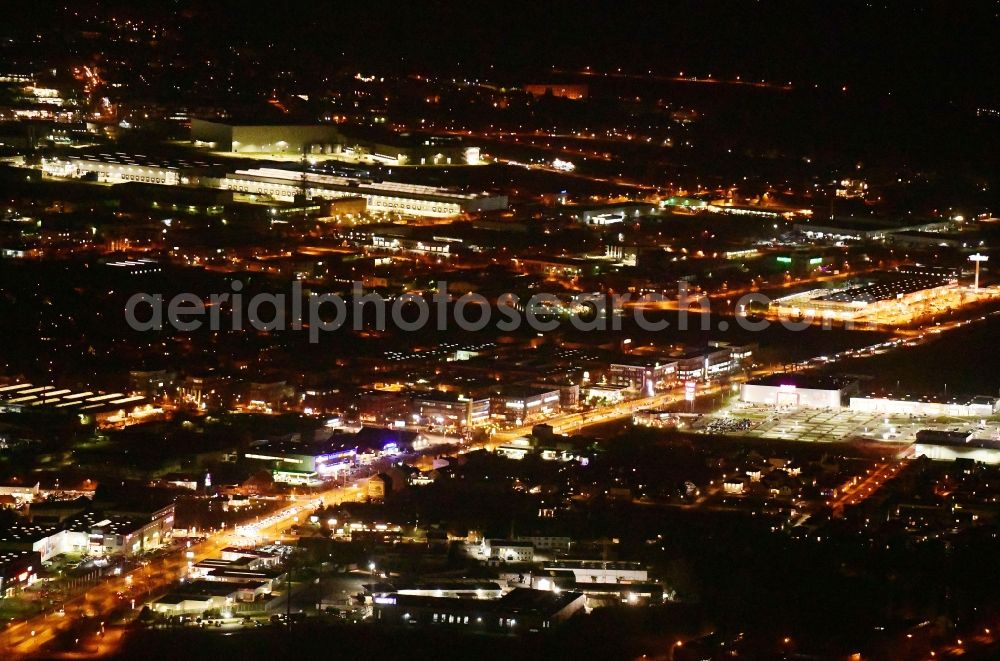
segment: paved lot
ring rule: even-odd
[[[898,416],[858,412],[847,409],[779,408],[737,403],[716,413],[704,417],[692,425],[693,430],[708,433],[718,433],[753,438],[815,442],[838,442],[857,437],[905,443],[913,443],[917,431],[924,429],[942,429],[973,432],[975,438],[1000,441],[1000,425],[994,419],[984,426],[980,426],[980,421],[960,418],[941,418]]]

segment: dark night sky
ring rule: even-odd
[[[326,62],[364,63],[399,70],[453,71],[467,75],[518,76],[544,71],[554,65],[675,72],[792,81],[798,84],[852,85],[860,91],[893,89],[897,94],[926,95],[967,104],[995,103],[1000,96],[1000,78],[995,71],[1000,58],[1000,1],[923,0],[891,2],[828,2],[797,0],[538,1],[513,0],[501,1],[292,0],[268,4],[238,0],[168,0],[163,3],[89,0],[99,7],[98,13],[171,14],[187,12],[183,37],[192,53],[224,45],[272,46],[272,52],[287,52],[292,61],[311,56]],[[0,34],[21,25],[42,33],[52,28],[51,10],[63,6],[77,12],[88,0],[67,4],[39,0],[29,10],[5,17]]]
[[[999,82],[994,70],[1000,60],[998,2],[908,2],[880,3],[840,2],[687,0],[663,2],[442,2],[296,2],[281,8],[247,9],[246,4],[225,0],[215,8],[228,13],[228,5],[241,6],[240,22],[228,25],[238,33],[296,43],[322,52],[338,50],[389,62],[402,57],[410,66],[434,68],[460,63],[467,72],[495,67],[517,73],[557,65],[689,71],[693,73],[794,80],[798,83],[846,84],[876,88],[888,85],[902,92],[937,94],[977,100],[995,98]],[[329,36],[314,41],[309,37],[317,32]]]

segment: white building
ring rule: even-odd
[[[763,379],[741,384],[741,402],[781,407],[841,408],[846,393],[855,385],[851,382],[830,378],[808,378],[797,375],[781,374]]]
[[[470,212],[506,209],[508,197],[490,195],[486,193],[466,193],[439,187],[383,181],[379,182],[338,176],[273,168],[256,168],[228,174],[219,182],[221,188],[239,193],[262,195],[278,200],[291,201],[304,190],[307,197],[329,199],[344,197],[365,197],[368,210],[376,212],[394,212],[403,215],[434,217],[448,217]]]
[[[861,412],[896,415],[912,415],[970,417],[991,417],[1000,407],[1000,399],[990,396],[981,396],[970,399],[964,398],[939,399],[934,397],[920,396],[892,395],[880,396],[869,395],[850,398],[850,409]]]
[[[534,547],[531,542],[499,539],[485,539],[472,548],[473,556],[486,561],[495,561],[507,563],[529,563],[534,561]]]
[[[569,570],[573,572],[577,583],[617,583],[644,582],[648,581],[648,570],[640,562],[620,561],[609,562],[590,560],[560,560],[543,563],[543,571]]]

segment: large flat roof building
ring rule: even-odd
[[[329,199],[341,197],[364,197],[369,211],[432,217],[447,217],[469,212],[500,210],[507,207],[507,197],[483,192],[473,193],[447,188],[386,181],[376,181],[274,168],[254,168],[227,174],[220,183],[221,188],[237,192],[268,196],[278,200],[291,201],[304,191],[307,197]]]
[[[856,381],[831,377],[821,377],[792,374],[777,374],[771,376],[741,384],[741,401],[748,403],[778,406],[817,408],[840,408],[846,395],[856,389]]]
[[[377,623],[426,626],[444,626],[461,627],[471,632],[498,632],[513,633],[544,630],[565,621],[584,608],[585,602],[584,594],[573,592],[556,592],[524,588],[516,588],[499,599],[477,599],[391,594],[374,598],[375,619]]]
[[[260,153],[277,154],[330,153],[334,148],[343,143],[343,136],[334,124],[306,124],[217,121],[191,118],[191,136],[195,144],[206,145],[218,151],[241,153]]]
[[[367,211],[413,216],[447,218],[465,213],[502,210],[507,207],[508,197],[481,191],[472,192],[446,187],[375,180],[363,174],[329,174],[312,167],[307,171],[270,167],[232,170],[225,165],[201,160],[167,159],[117,152],[74,155],[62,163],[57,170],[48,169],[53,176],[95,178],[98,182],[117,184],[131,182],[168,186],[212,188],[285,202],[292,202],[304,193],[308,198],[330,200],[350,197],[357,202],[363,199]]]

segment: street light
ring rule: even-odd
[[[979,287],[980,267],[981,263],[988,261],[989,256],[977,253],[968,257],[968,260],[975,263],[975,269],[974,290],[978,291]]]

